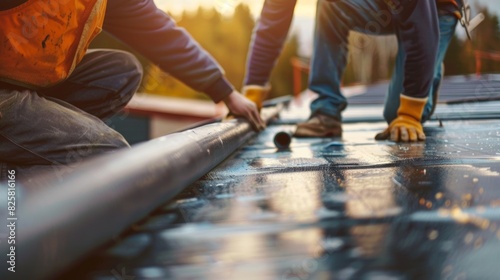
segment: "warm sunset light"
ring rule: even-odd
[[[55,280],[314,279],[499,279],[500,235],[500,23],[500,0],[5,0],[0,2],[0,185],[0,280]]]
[[[175,14],[187,9],[195,9],[200,6],[207,7],[216,7],[219,12],[225,13],[229,12],[230,13],[236,5],[243,3],[249,6],[254,16],[258,15],[264,1],[248,0],[204,0],[206,1],[198,0],[175,1],[161,0],[155,0],[155,3],[162,9],[171,12]],[[295,15],[301,17],[314,17],[316,5],[316,0],[304,0],[298,1],[295,13]]]

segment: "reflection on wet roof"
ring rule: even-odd
[[[369,93],[355,96],[345,116],[358,120],[345,123],[343,138],[292,139],[289,149],[277,149],[272,140],[277,132],[294,130],[294,121],[307,117],[307,97],[300,103],[293,102],[267,129],[250,140],[227,159],[138,224],[134,225],[119,238],[98,251],[63,275],[61,279],[141,279],[493,279],[497,277],[500,246],[500,124],[494,116],[468,119],[468,114],[475,116],[488,110],[493,115],[500,113],[500,102],[459,103],[457,97],[470,97],[470,92],[480,84],[488,88],[494,88],[490,97],[499,97],[500,81],[474,83],[456,78],[447,80],[443,87],[444,101],[449,100],[459,104],[439,104],[435,118],[426,124],[427,141],[423,143],[397,144],[373,139],[375,134],[387,125],[381,121],[383,95],[378,95],[378,99],[364,102],[361,97],[368,98]],[[464,104],[469,104],[470,111],[460,110]],[[370,111],[362,103],[370,103]],[[477,90],[484,95],[490,95],[482,90]]]

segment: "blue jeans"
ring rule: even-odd
[[[447,15],[439,16],[439,23],[440,35],[438,49],[438,54],[435,63],[433,83],[432,83],[428,98],[428,101],[422,115],[422,122],[427,121],[431,116],[434,99],[437,95],[439,90],[441,81],[443,74],[442,64],[451,40],[455,32],[455,28],[457,24],[458,20],[455,16]],[[399,107],[399,96],[403,90],[404,65],[405,55],[404,51],[400,47],[396,59],[395,67],[386,97],[384,111],[384,118],[389,123],[397,117],[397,111]]]
[[[346,66],[348,54],[348,34],[352,30],[371,35],[384,35],[395,34],[391,14],[382,0],[343,0],[333,1],[319,0],[317,10],[313,54],[311,65],[311,72],[309,80],[309,88],[319,95],[311,104],[311,114],[321,113],[341,120],[341,112],[347,107],[347,100],[342,94],[340,88],[342,75]],[[395,73],[392,78],[388,96],[386,100],[385,111],[390,118],[386,117],[388,122],[394,119],[399,105],[399,95],[403,90],[404,64],[405,54],[399,47]],[[440,16],[439,20],[442,33],[439,44],[439,53],[436,63],[436,69],[434,85],[439,85],[441,77],[440,68],[453,33],[457,20],[453,20],[451,16]],[[432,104],[428,104],[426,111],[429,114]],[[432,103],[432,98],[428,99]]]
[[[18,168],[34,166],[62,166],[72,164],[89,157],[106,152],[129,146],[123,137],[117,132],[107,126],[102,120],[118,112],[126,105],[138,88],[142,77],[142,67],[134,56],[126,52],[106,50],[90,50],[67,80],[53,87],[36,91],[0,83],[0,170],[6,166]]]

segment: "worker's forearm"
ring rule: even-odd
[[[178,27],[172,18],[158,9],[152,0],[109,0],[104,25],[104,29],[142,54],[162,69],[194,89],[207,93],[215,102],[219,101],[232,92],[233,88],[229,82],[223,77],[223,73],[220,67],[210,55],[182,28]]]
[[[248,57],[245,81],[245,85],[259,85],[264,86],[268,81],[272,70],[278,58],[288,34],[293,16],[296,0],[266,0],[263,7],[262,11],[254,31]]]

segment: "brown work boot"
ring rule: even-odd
[[[315,114],[309,118],[306,122],[298,123],[294,136],[299,137],[338,137],[342,136],[342,131],[341,122],[337,118],[321,114]]]

